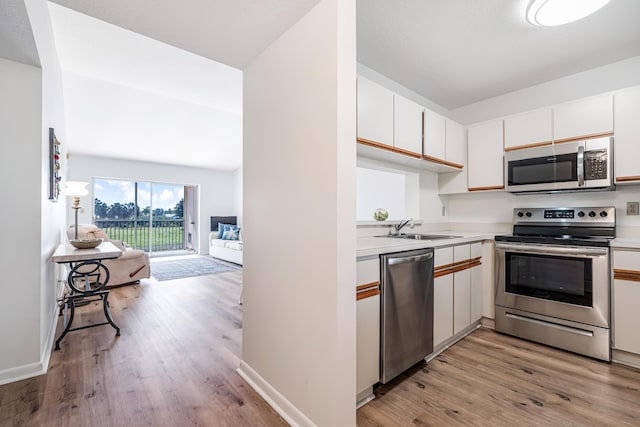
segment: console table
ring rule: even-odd
[[[70,270],[67,277],[67,281],[70,291],[64,298],[61,310],[64,314],[63,323],[63,330],[55,344],[55,350],[59,350],[61,340],[71,331],[110,324],[116,331],[116,336],[120,336],[120,328],[114,323],[109,310],[108,296],[109,290],[104,288],[109,279],[109,270],[100,260],[119,258],[123,252],[110,242],[104,242],[94,249],[77,249],[68,243],[59,245],[51,259],[55,262],[61,264],[69,264]],[[104,314],[107,321],[100,323],[81,326],[72,328],[76,307],[92,301],[102,301]]]

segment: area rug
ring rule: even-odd
[[[159,281],[173,280],[183,278],[222,273],[232,271],[237,271],[241,269],[241,266],[236,266],[218,261],[211,257],[207,256],[199,256],[197,257],[186,257],[182,259],[164,260],[155,260],[151,262],[151,276]]]

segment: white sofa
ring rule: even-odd
[[[209,255],[213,257],[241,265],[243,264],[243,242],[240,240],[224,240],[217,238],[218,234],[218,231],[211,231],[209,238]]]
[[[137,283],[141,279],[150,277],[150,262],[148,254],[141,250],[131,248],[127,243],[119,240],[110,240],[108,236],[103,230],[92,224],[83,224],[78,226],[78,238],[82,239],[101,238],[112,243],[124,252],[119,258],[103,260],[103,264],[109,269],[110,276],[107,287],[112,287],[127,284]],[[67,231],[67,235],[69,239],[75,238],[75,228],[73,224]]]

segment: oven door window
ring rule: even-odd
[[[584,306],[592,306],[592,260],[588,258],[568,257],[533,254],[514,253],[506,252],[505,257],[505,292]]]
[[[578,180],[577,173],[577,154],[573,153],[561,155],[540,157],[536,158],[520,160],[508,161],[508,185],[524,185],[559,182],[570,182]]]

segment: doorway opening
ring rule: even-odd
[[[112,179],[93,178],[93,192],[94,196],[93,213],[94,223],[105,231],[110,239],[124,241],[134,248],[143,250],[153,257],[195,254],[198,247],[197,186],[178,184]]]

